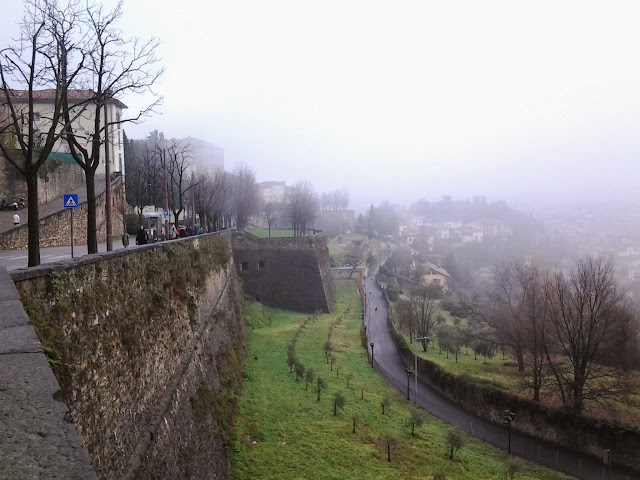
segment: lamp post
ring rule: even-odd
[[[409,368],[405,368],[405,372],[407,373],[407,400],[410,400],[410,379],[411,371]]]
[[[372,342],[370,343],[371,351],[371,365],[373,369],[374,363],[374,343]]]
[[[414,376],[415,386],[414,403],[418,404],[417,403],[418,399],[418,377],[417,358],[417,341],[426,341],[427,343],[430,341],[430,337],[421,337],[416,334],[414,338],[416,344],[414,344]]]
[[[511,451],[510,433],[511,427],[511,422],[515,420],[516,413],[515,415],[515,413],[510,411],[511,410],[505,410],[504,413],[504,418],[503,423],[507,425],[508,431],[508,452],[510,455]]]

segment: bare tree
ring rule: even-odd
[[[305,234],[310,223],[317,215],[318,205],[317,198],[312,186],[307,181],[302,181],[293,186],[286,197],[286,211],[292,226],[294,232],[294,236],[300,236]]]
[[[621,340],[617,332],[618,320],[626,309],[622,294],[617,288],[612,267],[600,259],[580,260],[568,278],[558,274],[550,281],[550,323],[553,334],[549,336],[545,353],[550,368],[554,376],[564,405],[581,414],[586,400],[601,401],[612,400],[623,401],[631,389],[628,376],[609,365]]]
[[[244,164],[240,164],[233,170],[231,184],[232,184],[231,195],[231,212],[235,219],[237,229],[244,229],[248,224],[249,218],[258,212],[259,198],[259,194],[254,171]]]
[[[526,286],[523,282],[527,277],[521,274],[523,266],[517,263],[508,263],[496,268],[494,274],[494,281],[491,289],[487,291],[484,298],[476,299],[475,304],[469,306],[475,320],[481,322],[491,330],[495,344],[512,347],[518,364],[519,372],[524,372],[524,328],[525,324]]]
[[[432,293],[433,289],[428,286],[422,285],[415,288],[412,295],[411,300],[412,307],[415,313],[417,332],[420,337],[422,337],[421,343],[424,351],[427,351],[428,342],[425,337],[429,337],[432,333],[434,327],[440,310]]]
[[[63,124],[72,118],[63,119],[64,101],[67,89],[74,85],[80,72],[84,66],[84,57],[75,43],[78,37],[79,21],[74,11],[76,4],[72,2],[65,8],[47,0],[26,2],[25,13],[20,28],[20,37],[16,45],[0,50],[0,96],[6,116],[0,125],[0,152],[25,180],[27,185],[28,231],[28,266],[40,265],[38,186],[38,172],[60,138]],[[40,119],[34,107],[36,100],[45,97],[53,101],[53,107]]]
[[[97,239],[95,175],[101,161],[101,145],[107,146],[110,128],[126,122],[133,122],[150,113],[163,99],[153,93],[152,88],[164,70],[156,68],[156,52],[159,42],[155,37],[143,42],[138,39],[125,39],[117,26],[122,14],[122,0],[112,11],[105,11],[101,5],[87,7],[83,12],[86,28],[86,41],[85,54],[88,58],[88,67],[85,73],[87,85],[92,88],[85,91],[80,100],[87,103],[87,111],[93,124],[90,129],[84,130],[80,124],[71,122],[70,114],[78,105],[75,95],[71,96],[68,87],[64,87],[62,96],[65,124],[64,133],[72,155],[84,171],[86,180],[88,221],[87,222],[87,241],[88,253],[97,253]],[[108,118],[108,105],[123,106],[118,99],[129,93],[138,93],[150,92],[155,97],[152,102],[133,116],[126,119],[118,115],[114,118]],[[107,186],[111,180],[106,178]]]
[[[545,383],[546,377],[546,367],[545,352],[547,332],[549,325],[549,299],[548,278],[536,267],[527,267],[519,264],[516,268],[516,275],[520,278],[519,283],[525,287],[525,293],[523,305],[524,325],[522,338],[524,343],[523,347],[524,361],[527,373],[524,384],[533,390],[533,401],[540,401],[540,393]]]
[[[271,202],[267,202],[263,208],[263,216],[266,222],[267,222],[269,239],[271,236],[271,229],[274,224],[277,220],[276,209],[275,205]]]
[[[167,157],[165,160],[167,165],[169,189],[169,207],[172,212],[174,219],[174,223],[178,224],[180,214],[185,210],[187,195],[197,184],[193,170],[189,161],[191,157],[190,144],[181,145],[176,142],[172,142],[166,150]]]
[[[128,201],[137,208],[141,224],[144,205],[160,205],[164,195],[164,175],[161,157],[162,153],[157,144],[152,141],[152,135],[145,140],[139,141],[131,141],[128,148],[132,151],[126,156],[126,186]]]

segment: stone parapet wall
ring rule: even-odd
[[[331,272],[326,238],[322,236],[275,238],[259,238],[244,232],[233,232],[233,249],[237,271],[244,284],[246,293],[268,306],[302,312],[330,312],[334,304],[336,291]]]
[[[241,306],[242,295],[231,252],[231,235],[206,235],[145,246],[133,251],[120,250],[105,254],[88,256],[56,266],[19,270],[12,273],[23,303],[61,387],[61,397],[69,407],[71,419],[75,425],[99,477],[104,479],[185,478],[228,478],[236,395],[240,392],[246,337],[246,329]]]
[[[40,219],[40,248],[71,245],[71,209],[65,209]],[[0,250],[28,249],[28,226],[25,222],[0,234]],[[74,244],[86,244],[87,222],[87,202],[82,202],[79,207],[73,210]],[[97,197],[97,208],[98,242],[106,242],[106,208],[105,203],[106,195],[103,193]],[[114,207],[125,200],[124,180],[120,178],[112,183],[112,203]],[[121,236],[124,231],[122,215],[112,208],[113,236]]]
[[[352,267],[331,267],[331,273],[334,279],[339,279],[360,278],[368,276],[368,269],[365,265],[364,267],[356,267],[355,269]]]

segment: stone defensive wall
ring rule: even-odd
[[[65,209],[40,218],[40,247],[66,246],[71,244],[71,209]],[[28,249],[28,224],[24,222],[0,234],[0,250]],[[74,244],[86,243],[87,215],[87,205],[85,201],[80,203],[78,208],[73,209]],[[106,196],[104,192],[97,197],[96,219],[98,230],[98,242],[106,242],[106,213],[105,202]],[[112,204],[116,205],[125,201],[125,186],[123,177],[118,177],[112,184]],[[114,208],[112,214],[113,236],[121,236],[124,231],[122,217]],[[21,216],[23,211],[18,211]],[[62,205],[62,198],[59,203]]]
[[[225,479],[229,477],[236,399],[241,388],[247,330],[242,310],[242,291],[234,263],[230,233],[205,235],[144,246],[133,251],[121,250],[12,272],[0,271],[0,291],[3,299],[0,323],[0,417],[13,419],[0,425],[0,478],[89,478],[116,479],[189,478]]]
[[[330,312],[335,301],[336,289],[332,276],[326,237],[322,235],[298,237],[274,238],[259,238],[245,232],[233,232],[233,249],[237,272],[244,284],[245,293],[269,307],[282,308],[305,313]]]

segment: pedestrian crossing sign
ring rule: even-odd
[[[76,208],[79,206],[78,195],[79,194],[65,194],[63,200],[64,208]]]

